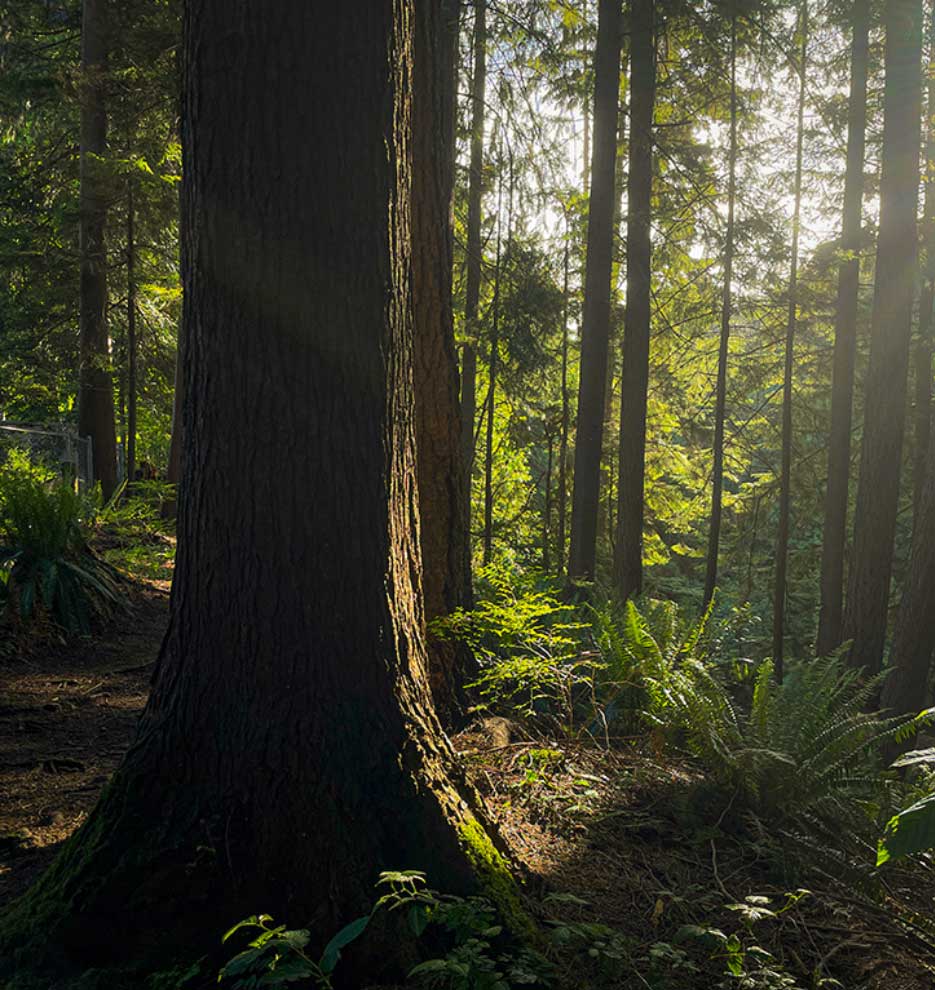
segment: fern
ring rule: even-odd
[[[932,717],[926,712],[914,717],[889,718],[865,708],[879,690],[880,677],[862,681],[835,656],[796,666],[781,685],[775,681],[771,660],[757,668],[749,711],[739,712],[728,687],[710,668],[696,661],[685,663],[670,675],[664,689],[668,704],[655,717],[734,799],[737,805],[774,826],[802,829],[811,834],[836,835],[844,824],[856,834],[861,822],[869,822],[878,808],[883,751],[888,744]]]

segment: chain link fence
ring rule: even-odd
[[[40,426],[0,423],[0,464],[4,463],[12,450],[20,450],[28,453],[31,459],[58,473],[63,479],[75,479],[82,490],[90,490],[94,482],[91,440],[87,437],[79,437],[75,431],[63,426]]]

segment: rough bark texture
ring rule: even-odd
[[[922,276],[919,306],[918,335],[914,357],[915,396],[914,407],[913,493],[916,514],[921,511],[921,497],[925,487],[932,425],[932,368],[935,321],[932,314],[935,303],[935,3],[929,9],[929,26],[926,98],[927,110],[924,137],[925,145],[924,196],[922,231],[925,260]]]
[[[94,477],[101,485],[104,497],[108,498],[115,488],[117,476],[114,406],[107,327],[107,262],[105,238],[107,207],[107,188],[104,157],[107,147],[106,81],[107,59],[107,0],[83,0],[81,53],[80,188],[80,333],[78,419],[79,435],[91,438]]]
[[[451,753],[433,713],[426,676],[415,463],[410,290],[410,118],[412,7],[410,0],[369,0],[354,11],[297,0],[202,0],[186,10],[185,217],[185,421],[178,551],[170,623],[136,741],[97,808],[38,887],[21,904],[15,922],[85,964],[139,955],[154,944],[161,958],[194,941],[199,956],[229,922],[259,909],[328,935],[368,907],[380,869],[420,868],[443,890],[471,890],[478,872],[503,877],[502,861],[448,778]],[[354,952],[341,970],[354,974]]]
[[[426,622],[448,614],[464,604],[465,556],[469,550],[463,508],[465,496],[458,399],[458,377],[452,313],[452,214],[455,68],[454,57],[458,20],[457,0],[415,0],[416,24],[414,44],[412,227],[414,370],[421,551]],[[455,721],[463,705],[462,685],[468,678],[469,652],[429,635],[429,676],[436,706],[446,722]]]
[[[871,673],[880,669],[885,641],[905,418],[907,379],[916,259],[916,215],[919,178],[922,20],[920,0],[887,0],[884,12],[886,32],[885,59],[884,120],[880,216],[871,330],[870,362],[866,386],[863,441],[855,520],[854,551],[843,637],[853,641],[848,662]]]
[[[892,670],[883,685],[882,706],[897,713],[909,713],[921,710],[928,704],[927,682],[930,664],[935,646],[935,514],[935,471],[929,470],[918,507],[908,574],[896,622],[890,656]]]
[[[825,499],[821,572],[821,603],[816,650],[819,656],[827,655],[841,643],[842,629],[845,555],[857,325],[864,174],[869,27],[869,0],[855,0],[852,7],[851,69],[846,163],[841,241],[842,260],[839,266],[836,304],[827,487]]]
[[[630,63],[630,126],[626,252],[627,285],[622,366],[618,489],[619,507],[614,554],[615,585],[622,599],[642,592],[642,565],[647,396],[649,376],[651,297],[651,256],[652,128],[655,81],[655,50],[652,0],[634,0],[631,6]]]
[[[784,653],[784,617],[790,532],[791,484],[793,428],[793,377],[798,295],[798,270],[801,208],[808,35],[808,2],[802,2],[800,10],[798,29],[801,37],[801,45],[798,69],[799,75],[799,87],[796,140],[796,156],[791,256],[784,355],[781,461],[779,512],[773,600],[772,652],[775,674],[780,683],[783,679]]]
[[[614,182],[621,37],[620,0],[600,0],[595,62],[594,125],[580,368],[568,578],[593,580],[595,571],[597,525],[610,322],[611,274],[613,250]]]
[[[127,257],[127,437],[125,450],[126,478],[128,485],[134,481],[136,464],[138,350],[136,330],[136,263],[135,228],[135,209],[132,178],[127,182],[127,216],[126,221]]]
[[[568,306],[569,292],[569,242],[568,221],[566,214],[563,256],[563,314],[561,356],[561,421],[560,426],[557,507],[557,574],[561,577],[565,569],[568,445],[570,422],[570,400],[568,380],[569,346]]]
[[[460,407],[462,453],[466,492],[463,510],[469,547],[465,562],[465,593],[469,604],[473,600],[470,545],[471,535],[471,485],[474,463],[474,427],[476,415],[476,371],[477,365],[476,344],[478,332],[478,309],[482,263],[481,222],[486,84],[486,0],[476,0],[475,7],[471,101],[472,106],[465,287],[465,330],[467,339],[462,352]]]
[[[737,98],[736,75],[737,41],[737,15],[735,10],[731,19],[730,60],[730,130],[728,160],[728,195],[721,311],[721,319],[715,399],[715,424],[713,442],[712,492],[706,565],[704,607],[707,608],[714,596],[717,584],[722,508],[724,445],[726,410],[727,367],[729,352],[730,325],[732,314],[732,276],[734,255],[737,143]]]

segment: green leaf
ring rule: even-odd
[[[935,794],[931,794],[893,817],[888,823],[883,836],[879,842],[876,865],[879,866],[888,861],[921,852],[935,847]]]
[[[334,969],[341,956],[341,950],[360,936],[366,928],[370,920],[371,915],[365,915],[353,921],[340,930],[329,942],[324,949],[320,962],[320,967],[325,974],[330,974]]]

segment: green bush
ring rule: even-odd
[[[842,822],[855,828],[881,810],[882,752],[891,740],[904,738],[929,719],[929,712],[915,717],[890,718],[866,709],[879,690],[880,677],[864,681],[838,658],[830,657],[797,664],[781,684],[776,682],[771,660],[758,666],[749,710],[742,709],[723,680],[697,659],[686,662],[658,686],[666,702],[655,719],[703,766],[708,776],[729,798],[736,812],[746,810],[771,826],[797,825],[819,835],[839,836]]]
[[[84,523],[93,512],[93,504],[68,485],[56,480],[23,457],[10,457],[0,471],[0,565],[6,607],[15,611],[22,622],[30,622],[41,609],[66,631],[88,633],[92,616],[109,613],[122,599],[118,574],[89,550],[85,537]]]

